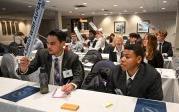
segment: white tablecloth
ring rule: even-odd
[[[71,111],[61,110],[60,107],[62,104],[67,103],[78,104],[80,107],[78,111],[79,112],[134,112],[135,107],[137,99],[138,98],[123,96],[110,94],[97,92],[84,90],[76,90],[71,93],[72,94],[65,98],[52,98],[52,95],[56,88],[60,88],[56,86],[50,86],[50,92],[47,94],[42,95],[39,92],[35,94],[21,100],[15,103],[10,101],[5,100],[0,98],[0,112],[69,112]],[[28,85],[38,86],[39,85],[31,82],[22,81],[14,79],[0,78],[0,96],[17,89],[25,86]],[[166,102],[167,110],[167,112],[178,112],[179,108],[179,104]],[[106,109],[105,105],[107,102],[111,102],[113,104],[111,107],[107,108]]]
[[[157,68],[157,71],[161,74],[162,80],[162,85],[164,97],[164,101],[175,102],[175,103],[179,103],[179,80],[176,76],[176,72],[172,69],[165,69]]]

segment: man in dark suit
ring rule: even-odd
[[[171,43],[166,41],[165,40],[165,39],[167,35],[167,31],[163,31],[161,30],[157,33],[158,45],[158,49],[162,54],[164,57],[172,57],[173,56],[173,52]]]
[[[38,50],[34,59],[30,62],[28,58],[27,57],[23,57],[20,61],[20,66],[17,71],[18,73],[19,74],[24,75],[22,74],[27,75],[35,71],[40,67],[44,67],[48,76],[49,83],[62,86],[62,89],[63,91],[68,93],[75,89],[80,87],[83,80],[84,72],[81,62],[79,60],[77,55],[70,51],[64,49],[66,37],[66,33],[62,32],[64,31],[56,30],[51,30],[53,31],[49,32],[47,39],[47,45],[48,49],[42,49]]]
[[[117,70],[116,74],[112,75],[110,80],[107,84],[107,91],[111,93],[122,94],[127,96],[131,96],[135,97],[151,99],[157,100],[161,100],[163,99],[163,95],[161,78],[160,74],[156,71],[156,69],[149,65],[143,62],[144,54],[144,52],[141,46],[140,45],[130,44],[131,45],[126,45],[124,49],[123,55],[121,59],[121,65],[115,66],[117,67],[116,71]]]

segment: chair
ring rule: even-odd
[[[82,85],[81,88],[84,89],[96,91],[102,92],[106,92],[106,84],[109,80],[111,75],[113,75],[115,73],[115,69],[116,67],[113,62],[112,62],[108,60],[104,60],[97,62],[93,67],[91,71],[86,77],[84,80]]]
[[[97,62],[102,60],[102,57],[100,52],[96,50],[89,50],[85,55],[83,59],[82,58],[82,62],[87,62],[85,61],[90,62],[94,64],[97,63]]]
[[[1,61],[1,67],[2,77],[6,77],[11,78],[20,79],[20,76],[17,75],[15,70],[17,63],[15,60],[15,56],[11,54],[7,53],[8,54],[4,54]]]

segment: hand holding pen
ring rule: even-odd
[[[69,79],[68,82],[66,84],[62,86],[62,92],[63,90],[66,94],[70,94],[72,90],[73,91],[75,88],[75,87],[72,83],[68,83],[71,81]]]

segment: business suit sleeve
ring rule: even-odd
[[[40,50],[38,51],[37,52],[34,59],[30,62],[30,64],[28,68],[28,71],[24,74],[23,74],[18,70],[17,69],[17,74],[22,75],[27,75],[32,73],[36,71],[40,66],[41,60],[40,59],[40,55],[44,53],[41,53],[44,51]]]
[[[172,57],[173,56],[173,52],[171,43],[169,42],[168,41],[168,46],[169,48],[167,53],[168,55],[168,57]]]
[[[161,100],[163,99],[163,93],[162,86],[161,75],[157,72],[156,71],[156,75],[153,76],[155,76],[154,79],[155,80],[151,80],[154,82],[151,82],[151,84],[149,88],[148,88],[146,92],[147,92],[147,96],[146,97],[150,99]]]
[[[162,54],[158,51],[157,50],[154,56],[155,58],[156,67],[159,68],[163,68],[164,60]]]
[[[84,70],[81,62],[79,61],[78,56],[77,56],[73,62],[72,65],[73,78],[74,79],[70,82],[76,84],[78,89],[79,87],[80,89],[83,80],[84,78]]]

